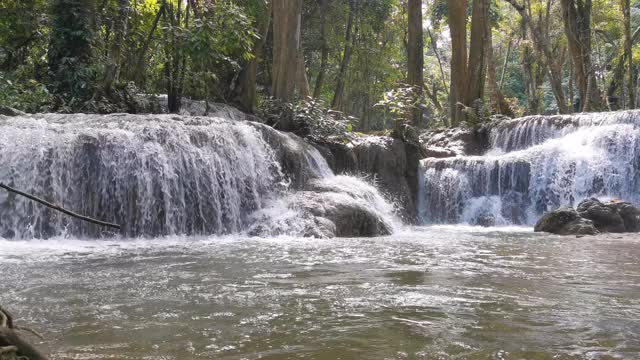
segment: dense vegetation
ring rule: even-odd
[[[421,127],[478,123],[492,114],[516,115],[633,108],[637,102],[640,21],[640,2],[625,0],[193,0],[2,0],[0,8],[0,104],[25,111],[100,112],[135,111],[136,94],[168,94],[170,112],[179,112],[182,97],[230,103],[246,111],[267,114],[274,108],[326,116],[351,122],[342,129],[366,132],[393,128],[394,124],[409,122]],[[285,121],[278,122],[284,128],[293,126]]]

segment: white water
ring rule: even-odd
[[[424,223],[462,223],[477,224],[484,221],[491,225],[512,224],[533,224],[542,213],[561,206],[575,205],[586,197],[617,198],[640,204],[640,112],[622,112],[558,117],[530,117],[505,123],[492,130],[491,136],[493,147],[485,156],[472,156],[443,159],[426,159],[421,162],[423,176],[420,189],[420,213]]]
[[[384,201],[375,188],[356,178],[335,177],[325,161],[316,149],[293,135],[280,133],[264,125],[233,119],[233,112],[217,112],[230,118],[163,115],[127,115],[44,114],[16,117],[0,117],[0,181],[81,214],[122,225],[122,234],[131,237],[142,236],[230,234],[243,232],[256,220],[255,213],[279,200],[285,209],[291,206],[287,200],[313,180],[335,185],[331,192],[349,197],[348,201],[371,201],[370,207],[380,218],[392,218],[392,214],[378,203]],[[0,191],[0,237],[30,239],[66,235],[83,238],[108,235],[104,230],[70,218],[20,197]],[[350,189],[359,187],[368,189],[377,195],[369,198],[357,198]]]

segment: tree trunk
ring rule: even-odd
[[[166,7],[164,0],[157,13],[152,26],[151,30],[148,35],[138,55],[138,59],[136,63],[135,70],[133,75],[135,79],[139,86],[141,86],[144,79],[144,61],[147,52],[159,23],[160,19],[164,16],[164,12]]]
[[[591,29],[590,25],[592,4],[592,0],[561,0],[562,15],[570,52],[574,63],[574,71],[580,99],[580,107],[583,112],[600,109],[602,104],[596,82],[595,72],[592,65],[591,56]]]
[[[496,63],[493,50],[492,34],[490,22],[486,22],[487,30],[486,53],[487,63],[488,87],[490,91],[492,110],[495,113],[499,113],[511,117],[515,116],[508,103],[506,102],[497,82],[497,78]]]
[[[111,88],[114,81],[117,81],[120,69],[121,51],[123,45],[123,41],[127,32],[128,19],[130,8],[130,0],[118,0],[118,16],[115,22],[114,29],[114,39],[109,54],[109,58],[104,77],[102,89],[105,95],[109,95],[111,92]]]
[[[272,2],[267,0],[265,15],[261,17],[259,25],[260,37],[253,45],[252,51],[254,58],[246,62],[239,75],[238,84],[234,90],[235,101],[245,112],[254,113],[257,101],[256,94],[256,85],[258,69],[258,64],[262,59],[271,21]]]
[[[474,0],[473,5],[471,26],[470,44],[467,77],[468,75],[468,85],[464,103],[465,105],[470,106],[473,101],[483,98],[486,71],[486,48],[485,44],[487,37],[487,31],[488,13],[487,9],[488,7],[487,0]]]
[[[294,99],[295,86],[296,82],[297,66],[300,39],[300,17],[302,5],[302,0],[273,0],[273,55],[272,78],[272,94],[275,98],[288,103]],[[280,123],[281,127],[286,128],[292,124],[286,124]]]
[[[549,37],[549,18],[551,10],[551,1],[547,1],[545,17],[536,25],[530,17],[530,13],[523,5],[519,5],[515,0],[507,0],[520,14],[524,22],[524,26],[530,30],[536,50],[540,54],[544,55],[544,62],[549,76],[552,89],[558,108],[559,112],[563,114],[568,112],[567,102],[562,87],[562,67],[564,63],[564,50],[561,51],[561,54],[554,54],[551,48]]]
[[[631,27],[630,0],[621,0],[621,2],[624,18],[624,27],[625,49],[625,53],[629,55],[627,56],[628,68],[627,70],[628,74],[628,92],[629,96],[628,109],[635,109],[635,92],[633,68],[633,54],[632,50]]]
[[[306,100],[310,95],[310,87],[308,79],[306,72],[305,60],[303,51],[299,51],[297,63],[297,86],[300,97]]]
[[[448,21],[452,46],[451,68],[450,97],[450,108],[451,126],[458,126],[462,118],[462,110],[458,104],[463,102],[467,81],[467,49],[466,40],[467,36],[466,32],[467,0],[448,0],[448,10],[449,12]]]
[[[349,64],[352,51],[352,35],[356,10],[355,5],[356,0],[349,0],[349,13],[346,27],[345,40],[345,46],[340,68],[337,78],[336,86],[331,106],[334,110],[340,110],[342,107],[342,99],[344,91],[346,74]]]
[[[423,47],[424,49],[422,12],[422,0],[408,0],[408,44],[407,48],[408,62],[408,66],[407,81],[410,86],[414,87],[416,98],[421,98],[424,80],[423,79],[424,58]],[[419,103],[415,107],[412,111],[412,124],[415,126],[421,126],[422,120],[422,112]]]
[[[328,46],[326,28],[327,27],[326,20],[326,14],[328,10],[329,0],[321,0],[321,16],[320,33],[322,46],[321,53],[321,61],[319,71],[316,80],[314,88],[313,97],[317,99],[321,94],[328,61],[329,48]]]

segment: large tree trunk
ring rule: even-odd
[[[356,0],[349,0],[349,12],[346,29],[345,38],[345,46],[340,68],[337,79],[334,95],[331,106],[334,110],[341,110],[347,70],[349,65],[353,46],[352,41],[355,16],[356,9],[355,4]]]
[[[632,49],[631,26],[630,0],[621,0],[621,3],[624,16],[624,27],[625,49],[625,53],[629,55],[627,56],[628,68],[627,70],[628,74],[628,90],[629,100],[627,108],[631,109],[635,108],[635,92],[633,68],[633,54]]]
[[[408,0],[408,44],[407,48],[408,60],[408,68],[407,81],[415,90],[415,95],[420,99],[423,89],[423,76],[424,58],[423,49],[424,45],[423,34],[422,9],[422,0]],[[419,104],[415,104],[417,105],[412,112],[412,122],[414,126],[420,126],[422,122],[422,112]]]
[[[329,0],[321,0],[320,12],[321,10],[321,16],[320,33],[322,45],[321,54],[321,61],[319,71],[316,80],[313,93],[313,98],[319,98],[321,94],[327,66],[328,62],[328,58],[329,50],[327,39],[327,33],[326,14],[328,10]]]
[[[91,97],[91,91],[94,79],[87,75],[91,73],[88,69],[92,64],[93,54],[92,43],[95,32],[95,22],[96,4],[95,0],[53,0],[51,8],[51,32],[48,53],[48,64],[50,79],[50,91],[65,101],[75,101],[79,103]]]
[[[258,26],[260,33],[260,38],[254,42],[252,52],[254,56],[251,60],[247,61],[239,75],[238,84],[234,90],[235,96],[235,102],[245,111],[253,113],[255,110],[257,100],[256,95],[256,85],[258,69],[258,64],[262,59],[271,21],[272,2],[267,0],[265,15],[260,18]]]
[[[467,47],[466,43],[467,33],[466,35],[467,0],[448,0],[448,21],[452,46],[450,94],[450,108],[451,126],[457,126],[462,119],[462,110],[458,103],[462,103],[466,92],[467,76]]]
[[[300,17],[302,5],[302,0],[273,0],[273,50],[272,85],[272,94],[275,98],[288,103],[294,99],[300,38]],[[287,128],[290,124],[280,124],[282,128]]]
[[[562,15],[570,52],[574,63],[574,71],[580,99],[581,111],[599,110],[602,105],[596,82],[595,72],[592,65],[591,56],[591,29],[590,25],[592,4],[592,0],[561,0]]]
[[[473,101],[484,98],[483,97],[486,74],[486,48],[485,43],[487,39],[487,22],[489,21],[487,8],[488,8],[487,0],[474,0],[473,5],[471,27],[471,33],[468,66],[467,77],[468,75],[468,85],[464,103],[469,107]]]

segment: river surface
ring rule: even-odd
[[[322,240],[293,238],[253,239],[236,236],[207,238],[162,238],[146,240],[86,241],[63,239],[16,241],[0,240],[1,304],[14,312],[20,324],[39,330],[47,338],[40,346],[51,353],[54,359],[551,359],[640,359],[640,237],[630,235],[586,238],[564,237],[536,234],[525,228],[486,228],[439,226],[409,229],[387,238]]]

